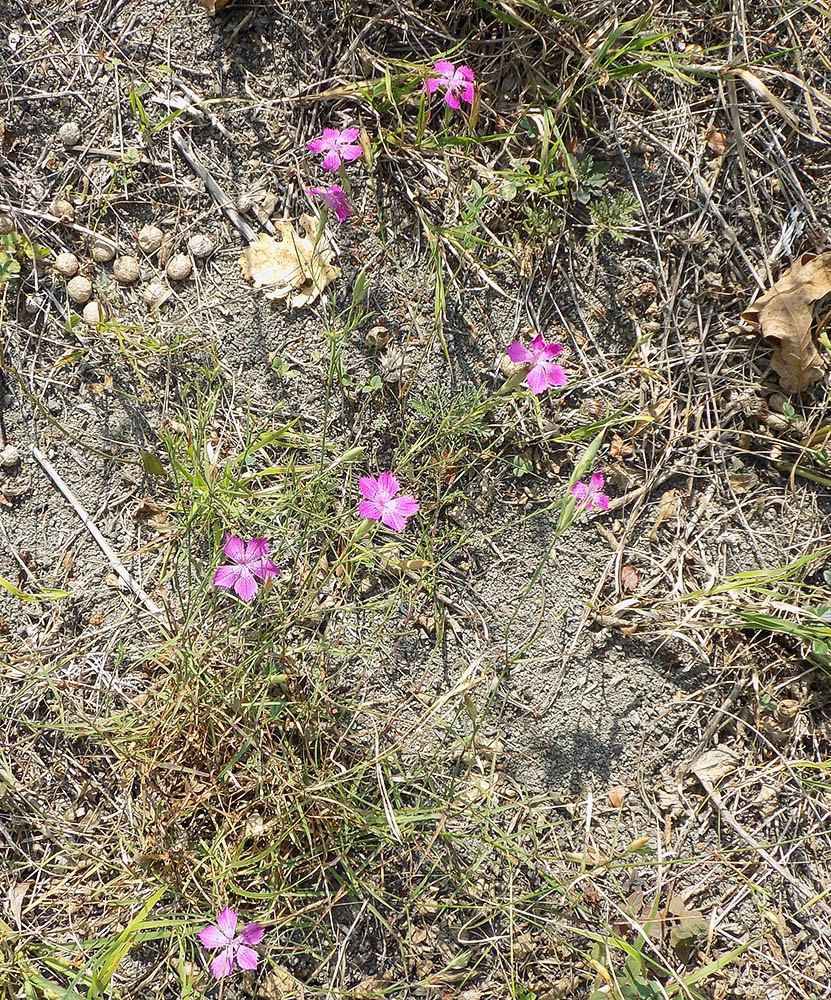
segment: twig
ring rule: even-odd
[[[249,243],[257,242],[257,234],[254,230],[242,217],[233,205],[230,199],[222,190],[206,168],[196,156],[192,148],[179,130],[172,132],[172,140],[182,156],[194,172],[202,181],[210,195],[231,223],[245,239]]]
[[[34,457],[43,470],[69,503],[108,559],[119,578],[125,583],[151,614],[160,617],[164,615],[164,610],[152,600],[119,560],[115,553],[70,489],[44,455],[36,446],[32,445],[31,449]]]

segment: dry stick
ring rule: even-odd
[[[119,560],[115,553],[70,489],[40,450],[34,444],[31,448],[33,456],[47,475],[69,503],[108,559],[119,578],[125,583],[151,614],[160,617],[164,615],[164,610],[152,600]]]
[[[180,131],[176,130],[172,134],[172,140],[182,156],[196,175],[200,178],[209,194],[231,223],[249,244],[257,242],[257,234],[254,230],[242,217],[233,205],[232,201],[222,190],[206,168],[196,156],[192,148]]]

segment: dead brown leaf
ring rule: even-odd
[[[776,343],[770,362],[785,390],[799,392],[812,383],[822,379],[825,369],[824,363],[816,349],[812,335],[814,304],[831,293],[831,251],[819,255],[805,254],[775,282],[771,289],[750,306],[741,316],[745,321],[759,327],[762,336]]]
[[[711,124],[708,128],[705,134],[705,141],[709,149],[714,153],[720,156],[724,155],[728,149],[729,143],[727,136],[723,132],[719,131]]]
[[[247,247],[240,256],[239,261],[244,277],[253,282],[255,288],[262,288],[269,299],[286,299],[290,307],[301,308],[314,302],[329,283],[335,280],[341,271],[331,263],[335,254],[324,232],[317,235],[318,221],[307,214],[300,216],[299,224],[306,236],[299,235],[290,219],[277,220],[273,223],[281,238],[277,240],[265,234],[260,234],[258,240]]]
[[[620,578],[622,589],[627,592],[634,591],[638,587],[640,580],[640,575],[635,567],[630,564],[621,568],[620,574]]]
[[[724,777],[736,769],[739,763],[737,755],[728,748],[717,747],[704,752],[691,762],[690,768],[706,789],[715,785]]]
[[[219,10],[223,8],[231,0],[201,0],[203,6],[208,14],[212,16]]]
[[[155,530],[163,530],[168,524],[168,520],[167,515],[163,508],[150,499],[142,499],[133,512],[133,519],[138,523]]]

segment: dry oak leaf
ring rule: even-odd
[[[762,336],[775,342],[770,366],[778,373],[781,386],[786,390],[798,392],[812,383],[822,379],[825,369],[825,365],[814,344],[811,329],[814,316],[814,304],[831,292],[831,251],[819,255],[805,254],[775,282],[771,289],[750,306],[741,316],[745,321],[759,327]]]
[[[335,280],[341,271],[331,263],[335,253],[323,232],[316,238],[319,225],[317,220],[305,213],[298,222],[306,235],[300,236],[289,219],[275,220],[274,225],[281,239],[277,240],[265,234],[260,234],[257,242],[251,244],[244,250],[239,259],[244,277],[253,282],[255,288],[262,288],[269,299],[286,299],[290,307],[301,308],[314,302],[329,283]]]

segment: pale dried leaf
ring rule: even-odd
[[[252,282],[255,288],[263,289],[269,299],[286,299],[290,307],[301,308],[314,302],[329,283],[335,280],[341,271],[331,263],[334,252],[324,232],[317,236],[318,222],[312,217],[304,213],[300,218],[300,226],[306,235],[300,236],[290,220],[276,220],[274,226],[281,238],[277,240],[265,234],[260,234],[258,240],[245,249],[239,258],[243,276]]]
[[[22,912],[23,902],[27,893],[31,886],[31,882],[20,882],[11,885],[8,891],[9,908],[13,919],[19,931],[22,927]]]
[[[620,578],[622,589],[627,592],[636,590],[640,581],[640,575],[635,567],[631,565],[623,566],[620,572]]]
[[[201,0],[203,6],[208,14],[212,16],[219,10],[223,8],[231,0]]]
[[[726,153],[729,143],[727,136],[722,132],[718,130],[711,124],[708,128],[705,137],[706,144],[711,151],[717,155],[722,156]]]
[[[731,750],[724,748],[714,748],[699,755],[692,763],[690,768],[706,789],[712,788],[725,776],[735,770],[738,764],[738,758]]]
[[[814,344],[811,330],[814,316],[814,304],[831,292],[831,251],[817,255],[805,254],[761,297],[741,315],[744,320],[760,328],[762,336],[775,342],[771,365],[778,375],[783,389],[797,392],[823,377],[825,366]]]

